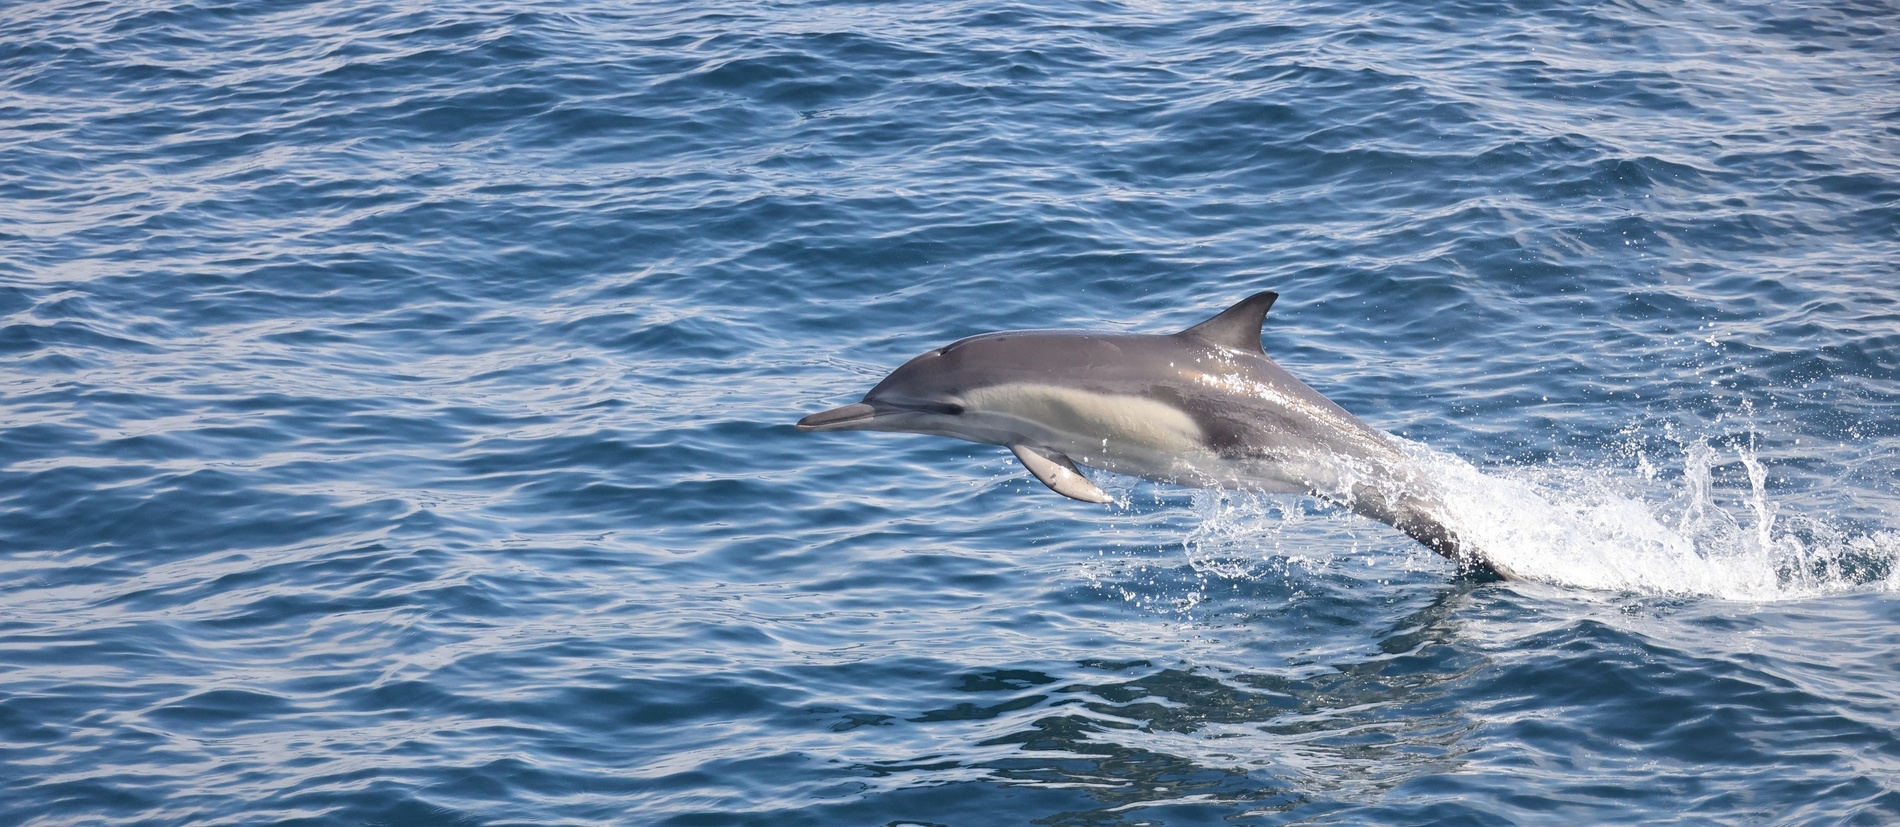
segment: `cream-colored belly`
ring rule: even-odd
[[[1176,453],[1204,450],[1204,433],[1192,418],[1171,406],[1139,396],[1098,393],[1026,383],[1013,383],[986,387],[966,393],[968,406],[989,415],[1014,419],[1026,429],[1058,434],[1075,441],[1091,440],[1118,443],[1125,447]]]
[[[1098,393],[1026,383],[1014,383],[981,388],[965,395],[969,408],[1003,421],[1009,429],[1023,434],[1040,446],[1062,452],[1078,464],[1158,481],[1201,487],[1234,487],[1276,492],[1304,492],[1310,485],[1270,462],[1227,460],[1209,449],[1204,431],[1191,417],[1176,408],[1141,396]]]

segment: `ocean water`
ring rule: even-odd
[[[1258,825],[1896,824],[1900,814],[1900,16],[1888,2],[726,3],[16,2],[0,7],[0,824]],[[908,356],[976,332],[1041,326],[1172,332],[1263,288],[1281,292],[1263,341],[1282,366],[1406,445],[1459,492],[1459,524],[1524,578],[1474,581],[1393,530],[1297,497],[1193,491],[1097,474],[1118,503],[1093,506],[1051,495],[1001,449],[917,435],[795,433],[799,416],[850,401]]]

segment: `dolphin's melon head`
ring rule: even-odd
[[[800,420],[796,426],[802,431],[877,430],[941,433],[946,429],[932,426],[947,425],[966,411],[960,395],[964,386],[957,364],[964,360],[944,358],[944,348],[928,352],[910,360],[887,376],[869,391],[861,402],[810,415]]]
[[[980,442],[1008,444],[1020,437],[1022,388],[1078,377],[1115,362],[1117,346],[1106,337],[1067,331],[1017,331],[973,336],[921,354],[891,372],[856,403],[806,417],[797,424],[802,431],[879,430],[937,434]]]

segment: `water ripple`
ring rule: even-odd
[[[1562,5],[1486,0],[1433,5],[800,4],[90,4],[52,1],[10,8],[0,44],[0,521],[0,821],[30,823],[1194,823],[1891,822],[1896,817],[1894,628],[1900,331],[1900,100],[1893,13],[1879,4]],[[1529,582],[1465,583],[1405,537],[1295,499],[1192,493],[1110,477],[1120,507],[1098,511],[1052,497],[995,449],[917,437],[800,437],[789,423],[852,397],[913,353],[974,333],[1031,326],[1173,331],[1266,287],[1281,291],[1265,344],[1290,371],[1466,478],[1474,529],[1498,533]]]

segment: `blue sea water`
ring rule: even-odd
[[[1900,816],[1900,18],[1886,2],[992,3],[420,3],[14,1],[0,8],[0,824],[1188,825],[1193,824],[1893,824]],[[912,435],[795,433],[799,416],[852,400],[908,356],[973,333],[1033,326],[1172,332],[1262,288],[1280,291],[1264,343],[1280,364],[1370,423],[1399,435],[1463,493],[1463,524],[1524,579],[1474,581],[1393,530],[1298,498],[1194,491],[1097,474],[1120,502],[1103,508],[1051,495],[999,448]]]

